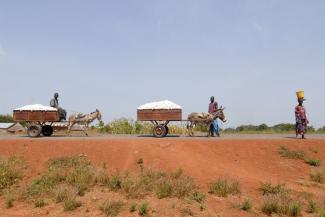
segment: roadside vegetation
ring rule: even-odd
[[[321,160],[319,159],[315,159],[311,158],[304,153],[306,152],[299,150],[291,150],[287,148],[288,147],[282,145],[281,147],[280,145],[279,155],[280,153],[281,157],[291,159],[302,160],[307,164],[311,166],[318,167],[321,165]]]
[[[183,201],[191,201],[204,207],[205,199],[205,194],[201,192],[191,177],[185,175],[181,169],[171,172],[167,172],[150,168],[146,168],[143,164],[143,159],[137,161],[139,168],[139,172],[134,174],[127,173],[123,174],[116,170],[116,171],[109,173],[106,167],[98,168],[93,166],[85,157],[79,156],[63,157],[54,159],[49,162],[47,170],[29,184],[22,194],[22,198],[33,203],[35,207],[42,207],[47,205],[51,201],[62,205],[64,211],[71,211],[76,209],[82,205],[80,198],[96,187],[106,189],[110,192],[118,193],[127,200],[141,200],[147,197],[154,197],[158,199],[173,198]],[[98,207],[107,216],[115,216],[127,205],[120,201],[115,201],[107,200]],[[149,208],[148,203],[142,203],[138,205],[133,202],[129,208],[130,213],[138,211],[139,215],[146,216]]]
[[[237,180],[225,178],[219,178],[218,180],[210,184],[209,189],[209,193],[215,195],[219,197],[226,197],[229,195],[236,195],[241,193],[241,190],[239,182]]]
[[[24,159],[19,157],[13,156],[8,158],[0,157],[0,195],[4,192],[2,191],[9,189],[15,185],[17,185],[19,181],[23,178],[24,170],[26,167]]]

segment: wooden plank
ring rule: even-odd
[[[137,120],[140,121],[150,121],[154,120],[159,121],[180,121],[182,118],[182,110],[180,109],[171,109],[169,110],[165,109],[153,110],[150,109],[146,110],[138,110],[137,113]]]
[[[15,122],[20,122],[24,121],[31,122],[43,122],[48,121],[52,122],[59,121],[59,113],[56,111],[14,111],[13,114],[13,118]]]

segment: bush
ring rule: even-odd
[[[144,202],[142,203],[141,203],[138,209],[138,214],[141,216],[146,216],[149,212],[149,206],[148,202]]]
[[[304,160],[305,158],[305,153],[303,151],[297,150],[299,151],[290,150],[286,147],[285,146],[281,146],[279,152],[282,157],[292,159],[297,159]]]
[[[315,202],[311,200],[309,201],[308,202],[308,203],[306,211],[308,213],[315,213],[317,210],[317,206]]]
[[[45,206],[46,205],[46,201],[45,203],[44,199],[40,198],[38,199],[37,199],[34,201],[34,205],[36,208],[40,208]]]
[[[33,197],[42,195],[46,195],[51,194],[56,187],[63,184],[65,185],[69,185],[77,189],[77,192],[81,197],[89,187],[95,183],[96,179],[96,170],[91,166],[89,161],[82,157],[76,157],[68,157],[58,158],[51,161],[47,172],[38,179],[33,180],[32,184],[28,188],[26,194]]]
[[[70,197],[66,198],[63,202],[63,205],[64,211],[72,211],[76,209],[81,206],[81,202],[76,200],[76,198],[74,197]]]
[[[220,197],[226,197],[230,194],[240,194],[241,192],[239,182],[235,180],[229,180],[225,178],[220,178],[215,182],[210,184],[209,189],[210,189],[209,193],[214,194]]]
[[[1,194],[3,190],[8,188],[15,184],[17,184],[19,180],[21,180],[23,176],[24,164],[24,159],[20,158],[14,156],[12,157],[7,158],[9,159],[0,158],[0,192]]]
[[[252,202],[248,199],[244,200],[244,201],[241,206],[241,209],[245,211],[247,211],[251,210],[252,206]]]
[[[133,203],[131,203],[129,210],[131,213],[135,212],[137,207],[137,205],[134,201]]]
[[[315,172],[310,175],[310,177],[311,181],[316,182],[322,184],[325,182],[325,171],[317,171]]]
[[[321,162],[321,160],[317,159],[305,159],[305,163],[310,164],[308,165],[316,167],[320,166]]]
[[[111,216],[112,217],[117,216],[120,212],[123,206],[124,206],[123,202],[119,201],[106,201],[101,205],[100,209],[107,217]]]
[[[301,215],[301,205],[300,203],[295,201],[291,201],[288,206],[288,209],[287,214],[292,217],[296,217]]]
[[[7,210],[8,209],[13,207],[14,198],[12,194],[10,192],[7,196],[6,194],[6,200],[5,201]]]
[[[274,194],[270,194],[265,197],[263,201],[262,208],[262,212],[268,215],[270,215],[274,213],[281,215],[287,215],[292,217],[296,217],[301,215],[301,203],[292,199],[286,194],[280,194],[282,193],[275,195]]]
[[[262,183],[260,189],[262,191],[263,195],[275,194],[279,194],[288,193],[290,190],[286,188],[285,189],[285,185],[281,185],[279,184],[274,186],[270,183],[266,182],[267,183]]]

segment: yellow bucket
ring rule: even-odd
[[[298,99],[304,99],[304,91],[297,91],[296,94]]]

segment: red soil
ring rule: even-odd
[[[319,139],[302,140],[286,139],[248,139],[244,140],[232,139],[223,140],[213,139],[193,139],[171,138],[162,139],[140,138],[110,138],[106,139],[80,139],[76,140],[50,139],[16,139],[0,140],[0,154],[5,156],[16,155],[22,156],[28,161],[27,178],[35,177],[46,169],[48,160],[57,157],[85,154],[95,165],[102,166],[105,161],[111,170],[117,168],[121,171],[138,171],[137,160],[143,157],[145,166],[171,171],[182,168],[186,174],[194,178],[204,192],[208,191],[208,184],[221,176],[238,179],[242,187],[242,195],[252,199],[254,207],[258,212],[262,197],[259,187],[261,182],[271,182],[275,184],[282,183],[297,192],[312,192],[316,198],[325,198],[325,189],[309,185],[309,175],[313,168],[302,161],[281,158],[279,154],[279,145],[286,145],[289,149],[304,150],[308,156],[314,157],[325,161],[325,140]],[[86,213],[83,207],[68,213],[64,213],[61,207],[55,204],[38,210],[26,202],[19,202],[11,209],[6,209],[4,205],[4,196],[0,200],[0,217],[31,216],[104,216],[98,209],[98,205],[89,205],[92,212]],[[235,199],[222,199],[209,195],[207,199],[207,207],[213,217],[218,213],[222,216],[247,216],[254,215],[231,207],[230,201]],[[156,205],[158,211],[160,206],[165,206],[164,202]],[[96,196],[95,192],[90,192],[91,198]],[[120,216],[130,216],[127,211]],[[158,212],[156,216],[165,216]],[[176,211],[173,216],[180,216]],[[207,216],[200,213],[196,216]]]

